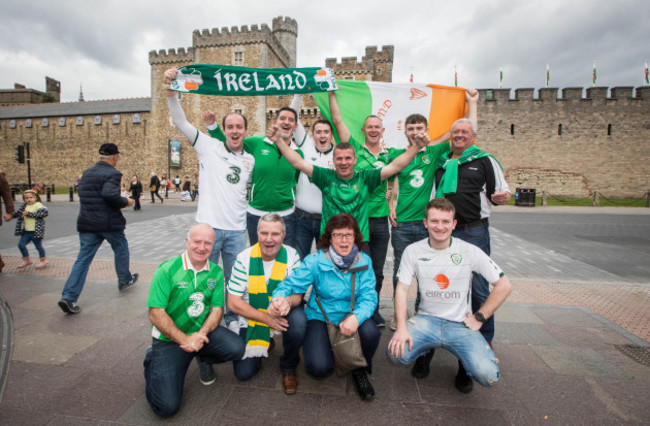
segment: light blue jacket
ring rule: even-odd
[[[305,311],[307,319],[325,321],[321,311],[315,299],[317,294],[330,321],[335,324],[339,324],[350,311],[352,273],[342,271],[335,266],[329,257],[321,250],[307,256],[299,267],[277,286],[273,293],[273,298],[280,297],[286,297],[292,294],[306,293],[310,285],[314,285],[315,291],[312,289]],[[360,252],[352,268],[365,268],[356,272],[355,287],[355,304],[353,313],[358,317],[359,325],[372,316],[377,306],[378,299],[375,287],[376,282],[370,259],[365,253]]]

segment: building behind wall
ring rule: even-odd
[[[34,89],[28,88],[21,84],[15,83],[13,89],[0,89],[0,106],[31,104],[35,104],[47,102],[60,102],[60,82],[50,77],[45,77],[46,85],[46,91],[42,92]]]

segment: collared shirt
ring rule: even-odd
[[[156,270],[152,279],[147,304],[151,308],[163,308],[178,328],[186,334],[191,334],[199,331],[210,312],[211,307],[224,307],[224,277],[222,268],[208,260],[202,269],[196,270],[191,263],[188,255],[185,251],[183,254],[162,263]],[[152,330],[152,337],[166,341],[172,340],[165,336],[153,325]]]

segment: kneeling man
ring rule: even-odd
[[[241,359],[244,353],[244,344],[238,336],[224,327],[218,326],[223,314],[224,296],[224,276],[221,268],[208,260],[216,237],[210,225],[200,223],[192,226],[186,239],[187,252],[161,264],[154,273],[147,302],[152,329],[153,343],[145,352],[144,371],[146,386],[146,397],[153,411],[158,415],[165,417],[175,414],[180,407],[186,372],[193,358],[197,356],[207,363],[219,363]]]
[[[288,394],[296,393],[297,377],[295,373],[299,360],[299,351],[304,338],[307,323],[302,303],[302,294],[292,295],[290,301],[291,310],[283,316],[269,304],[274,288],[300,265],[300,257],[294,248],[282,244],[287,232],[283,219],[278,213],[268,213],[261,216],[257,226],[258,243],[240,253],[236,259],[228,286],[228,308],[239,315],[239,334],[247,346],[242,360],[233,362],[235,376],[240,380],[248,380],[260,371],[263,356],[267,357],[274,334],[282,334],[284,352],[280,360],[280,367],[284,392]]]
[[[455,384],[458,390],[464,393],[472,392],[472,379],[484,386],[493,386],[499,379],[499,370],[494,352],[479,331],[486,319],[491,317],[512,291],[511,283],[498,266],[481,250],[473,245],[450,236],[456,224],[454,219],[455,209],[452,203],[445,199],[434,199],[427,204],[425,211],[426,216],[424,221],[429,237],[408,246],[403,254],[398,273],[398,282],[395,295],[395,313],[397,321],[397,329],[389,343],[387,351],[390,361],[407,365],[418,359],[411,374],[421,379],[428,375],[430,362],[435,348],[447,349],[459,358],[459,368]],[[484,304],[473,314],[471,308],[472,272],[482,275],[494,288]],[[407,293],[414,276],[418,280],[421,302],[418,313],[407,321]]]

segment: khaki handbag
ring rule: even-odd
[[[316,301],[323,315],[327,325],[329,339],[332,352],[334,357],[337,376],[343,376],[355,369],[368,366],[362,351],[358,329],[352,336],[347,336],[342,334],[338,325],[331,323],[325,312],[316,293]],[[343,271],[352,273],[352,292],[350,310],[351,312],[344,319],[351,315],[354,309],[355,293],[355,284],[356,272],[369,269],[367,265]]]

